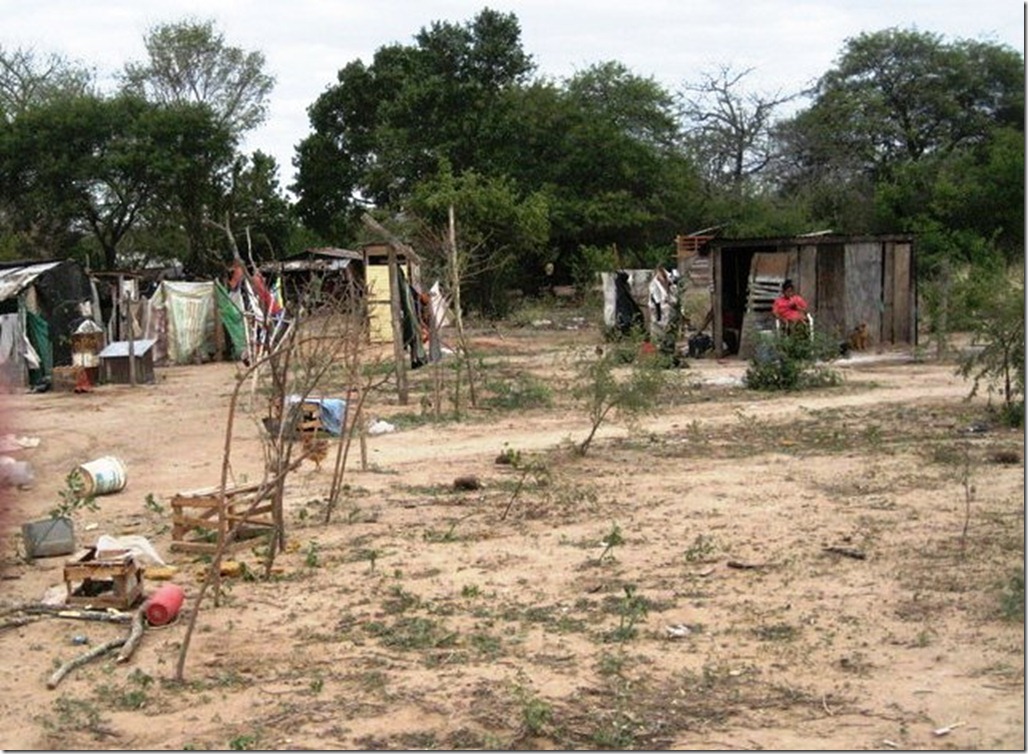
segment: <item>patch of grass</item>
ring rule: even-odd
[[[82,699],[61,695],[52,702],[52,714],[36,718],[48,736],[59,741],[66,747],[68,734],[82,732],[88,733],[98,740],[114,735],[114,731],[109,726],[109,721],[103,718],[95,703],[91,700]]]
[[[433,527],[427,528],[423,533],[423,541],[431,543],[450,543],[460,541],[461,536],[456,533],[456,528],[458,521],[454,520],[446,530],[438,530]]]
[[[1025,574],[1023,569],[1013,572],[1004,583],[1000,601],[1002,615],[1007,620],[1024,622],[1025,616]]]
[[[756,627],[753,631],[754,635],[762,641],[792,641],[799,637],[800,632],[799,628],[790,624],[782,622],[776,624]]]
[[[245,750],[253,750],[257,749],[260,741],[260,735],[256,733],[251,734],[245,734],[239,735],[229,740],[228,745],[229,749],[238,751]]]
[[[685,551],[684,555],[687,562],[691,563],[706,562],[712,559],[718,549],[717,541],[712,537],[701,533],[696,535],[692,543]]]
[[[484,387],[489,391],[482,404],[487,407],[512,411],[539,408],[550,408],[553,404],[553,395],[550,386],[541,380],[528,373],[517,373],[509,380],[487,380]]]
[[[383,610],[388,614],[399,614],[421,606],[422,600],[416,595],[407,591],[400,585],[393,585],[390,590],[390,597],[383,604]]]
[[[366,623],[364,628],[370,635],[376,637],[385,646],[403,650],[418,650],[446,648],[456,646],[459,633],[447,630],[434,620],[418,616],[405,616],[389,624],[377,621]]]

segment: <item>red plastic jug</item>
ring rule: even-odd
[[[184,599],[184,590],[176,584],[166,583],[159,588],[147,601],[144,607],[146,616],[149,623],[156,626],[164,625],[172,621],[177,615]]]

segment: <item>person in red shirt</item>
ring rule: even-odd
[[[772,312],[776,319],[789,326],[806,320],[808,306],[806,301],[796,292],[791,279],[786,279],[782,286],[782,294],[773,302]]]

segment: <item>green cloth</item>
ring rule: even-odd
[[[234,359],[241,359],[247,347],[244,321],[242,312],[231,298],[227,289],[220,281],[216,281],[218,309],[221,321],[229,335],[232,345]]]
[[[50,327],[46,320],[31,311],[26,310],[26,329],[29,340],[40,359],[41,368],[37,370],[29,369],[29,376],[30,384],[34,386],[44,380],[52,378],[53,366],[53,348],[50,336]]]

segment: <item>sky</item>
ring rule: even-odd
[[[674,93],[726,65],[734,71],[753,70],[745,79],[745,91],[762,95],[790,94],[805,88],[833,67],[848,38],[893,27],[940,34],[948,41],[971,39],[1007,45],[1024,54],[1025,5],[1006,0],[422,0],[164,0],[157,4],[140,0],[0,0],[0,47],[7,50],[31,48],[40,54],[56,53],[96,70],[102,83],[113,89],[116,74],[126,63],[145,60],[144,36],[156,25],[192,19],[213,21],[229,45],[264,53],[267,73],[276,79],[266,123],[248,134],[242,146],[247,153],[259,149],[277,159],[283,189],[293,181],[295,146],[311,132],[306,109],[335,82],[338,70],[358,59],[370,65],[376,50],[389,44],[413,44],[414,35],[434,22],[468,23],[485,7],[517,16],[520,24],[522,49],[534,58],[537,76],[560,80],[603,61],[619,61],[635,74],[652,78]]]

